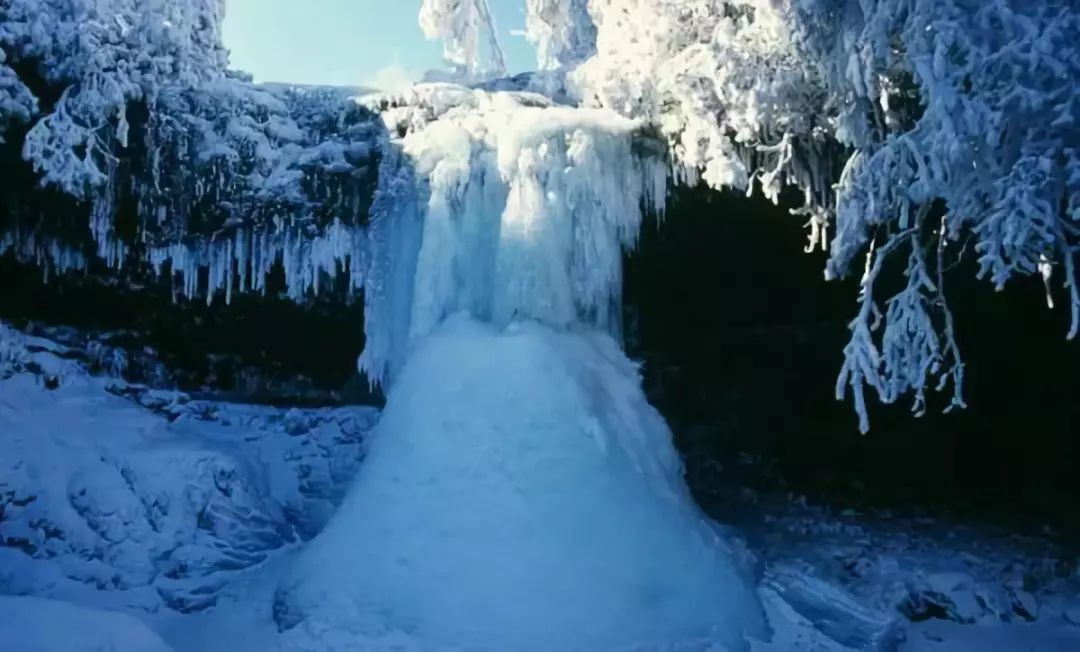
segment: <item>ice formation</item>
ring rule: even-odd
[[[197,400],[178,392],[149,390],[97,375],[117,352],[105,340],[70,329],[36,328],[33,336],[0,323],[0,500],[0,595],[0,617],[6,650],[154,650],[159,637],[178,652],[233,652],[237,650],[427,650],[436,647],[405,631],[362,637],[352,632],[299,627],[281,633],[271,616],[275,588],[297,549],[277,533],[280,528],[307,539],[325,524],[360,466],[367,431],[378,415],[373,408],[285,409]],[[1080,578],[1061,573],[1069,552],[1046,539],[987,531],[985,525],[935,519],[851,515],[805,504],[742,494],[753,507],[739,525],[760,559],[757,590],[773,632],[771,642],[753,642],[755,652],[883,650],[1080,650]],[[546,354],[536,365],[573,375],[614,351],[606,336],[545,333],[541,326],[524,326],[502,337],[497,351],[547,350],[575,338],[573,360]],[[468,360],[480,360],[474,350],[490,351],[490,327],[458,320],[440,338]],[[594,366],[616,372],[615,394],[632,391],[625,361]],[[441,363],[431,385],[433,391],[451,390]],[[529,387],[533,417],[551,402]],[[552,391],[564,386],[546,382],[538,387]],[[631,423],[647,429],[648,415]],[[59,387],[48,389],[48,378],[59,378]]]
[[[180,392],[129,384],[119,375],[129,365],[126,353],[99,340],[77,340],[68,344],[46,337],[29,335],[0,323],[0,485],[0,595],[38,596],[98,608],[150,613],[194,613],[218,604],[223,588],[241,572],[255,568],[320,531],[341,500],[363,456],[363,442],[379,413],[372,407],[289,409],[196,400]],[[43,650],[14,643],[4,620],[4,650]],[[90,649],[142,650],[130,644]],[[75,330],[57,329],[50,336],[78,334]],[[58,645],[45,650],[81,650],[86,648]],[[11,613],[5,603],[0,619]]]
[[[230,296],[233,291],[264,291],[269,270],[277,258],[285,262],[288,296],[300,299],[343,271],[354,291],[360,284],[366,256],[362,225],[374,180],[374,116],[337,89],[258,86],[228,69],[220,28],[225,5],[221,0],[153,1],[134,3],[127,0],[14,0],[0,6],[0,130],[18,125],[22,156],[44,186],[57,190],[61,200],[43,193],[16,197],[5,212],[1,248],[42,266],[47,273],[86,269],[89,256],[116,270],[138,273],[146,268],[172,276],[179,296]],[[39,102],[30,88],[57,96],[56,101]],[[89,229],[72,228],[71,215],[86,219]]]
[[[1049,303],[1071,311],[1070,337],[1080,332],[1080,282],[1074,261],[1080,241],[1080,151],[1078,139],[1080,60],[1072,35],[1080,31],[1080,13],[1072,0],[971,2],[954,0],[525,0],[527,38],[537,46],[539,71],[527,84],[565,103],[604,108],[650,125],[669,148],[675,183],[746,189],[779,201],[783,188],[798,188],[805,200],[793,211],[809,228],[809,250],[828,250],[827,278],[850,276],[868,259],[836,393],[853,396],[863,429],[868,428],[867,389],[888,404],[912,395],[917,414],[926,409],[931,389],[951,389],[944,404],[963,407],[964,366],[947,300],[946,273],[966,254],[976,257],[979,275],[1000,288],[1019,275],[1043,275]],[[85,267],[87,254],[116,267],[173,269],[179,295],[259,289],[266,261],[291,250],[290,297],[302,297],[341,272],[353,288],[380,270],[362,270],[365,243],[379,241],[355,232],[348,238],[359,247],[342,257],[335,220],[357,232],[363,229],[381,134],[364,133],[355,103],[323,102],[261,90],[229,71],[220,38],[221,0],[152,1],[108,0],[12,0],[0,7],[0,127],[21,139],[22,155],[44,184],[93,205],[87,244],[48,231],[72,206],[21,206],[9,216],[3,247],[58,272]],[[420,17],[425,34],[441,39],[459,81],[499,86],[504,63],[487,0],[423,0]],[[118,232],[117,199],[138,204],[137,237]],[[299,242],[312,238],[319,262],[309,265]],[[265,243],[258,260],[236,256],[255,249],[236,243]],[[44,83],[57,102],[40,102],[32,90]]]
[[[744,634],[761,632],[761,612],[730,543],[694,504],[682,482],[681,464],[664,421],[644,398],[636,368],[617,344],[622,250],[634,243],[643,210],[663,209],[666,162],[637,141],[648,141],[637,123],[610,112],[552,108],[534,95],[476,92],[404,138],[396,165],[397,189],[373,222],[374,255],[364,367],[390,386],[387,405],[366,461],[344,505],[307,550],[278,597],[279,624],[313,631],[342,628],[367,636],[405,630],[434,648],[443,645],[480,649],[604,649],[713,643],[741,649]]]
[[[462,314],[452,318],[418,345],[396,379],[366,459],[345,502],[322,534],[309,544],[276,598],[278,624],[305,638],[326,631],[345,631],[364,638],[408,634],[428,649],[526,650],[707,649],[745,649],[744,634],[763,634],[760,607],[729,538],[698,509],[682,483],[681,465],[664,420],[644,399],[636,369],[609,334],[582,326],[562,330],[533,321],[516,322],[501,330]]]
[[[659,212],[664,206],[667,170],[662,156],[638,157],[633,150],[647,140],[638,124],[610,112],[553,107],[545,98],[528,94],[488,93],[441,86],[430,89],[432,106],[443,109],[437,119],[404,137],[399,154],[385,161],[370,236],[373,242],[366,327],[368,343],[360,364],[371,378],[386,382],[404,360],[411,344],[432,331],[448,316],[460,310],[501,327],[516,319],[532,319],[560,327],[583,323],[618,335],[620,326],[621,252],[636,241],[643,206]],[[451,108],[439,107],[449,93],[461,105]]]
[[[597,30],[588,11],[588,0],[526,0],[526,36],[536,47],[539,70],[553,70],[566,69],[584,61],[596,52]]]

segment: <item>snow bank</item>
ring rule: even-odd
[[[0,629],[5,649],[23,652],[90,652],[113,651],[146,652],[168,652],[173,649],[141,622],[128,615],[84,608],[58,601],[27,597],[0,596]]]
[[[743,633],[760,631],[762,621],[756,598],[736,564],[737,553],[691,499],[682,482],[681,465],[662,417],[645,402],[636,369],[609,335],[595,331],[560,331],[533,322],[515,323],[501,331],[459,315],[419,345],[396,382],[366,460],[347,499],[325,531],[311,543],[277,600],[278,623],[288,628],[307,618],[305,631],[344,630],[363,637],[398,631],[411,633],[431,649],[446,645],[485,649],[614,649],[714,642],[740,649]]]
[[[259,565],[323,528],[363,457],[361,443],[377,414],[373,408],[293,410],[192,401],[178,392],[154,392],[113,379],[90,377],[76,350],[44,338],[26,336],[0,322],[0,518],[0,594],[32,594],[106,608],[193,611],[215,604],[221,588],[240,571]],[[141,406],[116,394],[133,397]]]

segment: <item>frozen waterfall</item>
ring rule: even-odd
[[[765,627],[738,548],[696,507],[683,483],[680,462],[665,422],[643,397],[636,365],[623,354],[618,342],[622,249],[633,245],[645,209],[662,210],[666,164],[636,144],[639,124],[605,112],[552,107],[536,96],[476,92],[459,97],[455,106],[433,115],[432,105],[395,116],[412,122],[396,156],[385,158],[368,277],[368,346],[361,365],[390,388],[384,416],[348,498],[325,531],[306,548],[275,600],[279,626],[322,638],[328,649],[416,643],[421,649],[744,649],[744,637]]]

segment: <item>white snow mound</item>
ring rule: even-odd
[[[0,629],[2,633],[3,649],[22,652],[169,652],[173,649],[140,621],[129,615],[85,608],[59,601],[28,597],[0,596]]]
[[[598,331],[561,331],[533,322],[515,323],[501,332],[459,314],[418,346],[395,382],[368,456],[345,502],[326,529],[304,552],[276,604],[280,623],[313,632],[346,629],[363,638],[403,632],[424,642],[425,648],[593,650],[719,645],[742,650],[744,633],[760,631],[762,620],[757,600],[738,568],[737,553],[687,495],[668,427],[641,392],[637,369],[609,334]]]

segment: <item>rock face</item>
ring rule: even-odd
[[[44,282],[40,271],[0,255],[0,277],[11,283],[0,296],[0,317],[25,332],[64,345],[66,354],[85,363],[90,372],[102,372],[154,388],[178,389],[206,399],[314,407],[356,402],[377,402],[364,382],[357,382],[355,361],[363,346],[363,302],[350,301],[344,289],[299,303],[277,295],[278,285],[271,288],[267,296],[246,294],[235,297],[231,305],[171,299],[166,286],[154,285],[136,289],[103,277],[67,275]]]
[[[214,604],[216,592],[234,573],[262,563],[273,552],[314,535],[323,526],[363,456],[362,443],[377,414],[373,408],[292,410],[192,401],[185,394],[149,390],[87,375],[87,368],[67,347],[0,327],[0,446],[6,452],[0,462],[0,593],[31,594],[77,600],[88,592],[108,591],[117,604],[192,611]]]

